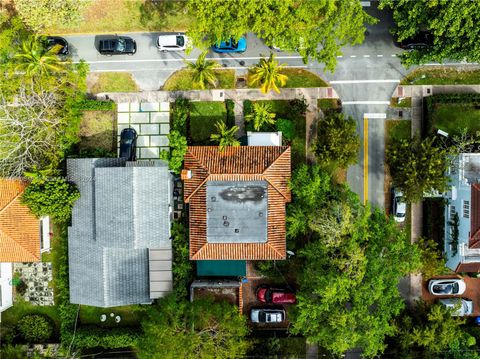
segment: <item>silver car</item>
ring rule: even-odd
[[[282,323],[285,319],[285,310],[281,309],[254,308],[251,311],[250,318],[253,323]]]
[[[433,279],[429,281],[428,288],[430,294],[435,295],[441,296],[452,295],[462,295],[466,289],[466,285],[463,279],[457,278],[449,278],[447,279]]]
[[[392,199],[393,197],[392,209],[393,217],[396,222],[403,222],[405,221],[406,211],[406,205],[405,201],[403,197],[403,193],[397,189],[393,189],[393,194]]]
[[[178,33],[176,34],[170,34],[160,35],[157,39],[157,48],[161,51],[165,52],[174,51],[184,51],[186,48],[188,43],[188,39],[185,33]]]
[[[450,298],[446,299],[440,299],[439,302],[449,309],[451,310],[451,315],[454,316],[464,316],[473,314],[473,302],[470,300],[459,298]]]

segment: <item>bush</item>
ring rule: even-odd
[[[106,329],[95,326],[83,326],[76,329],[74,341],[74,346],[81,349],[90,348],[99,348],[110,349],[127,348],[135,346],[140,335],[140,330],[133,328],[112,328]]]
[[[107,149],[99,147],[95,147],[97,148],[85,148],[80,150],[79,153],[78,158],[114,158],[118,156],[115,152],[107,150]]]
[[[330,113],[325,119],[319,122],[318,129],[318,139],[315,148],[315,152],[321,164],[329,165],[334,164],[341,168],[346,168],[350,165],[356,163],[360,144],[360,140],[356,130],[356,122],[351,118],[345,119],[343,113]]]
[[[301,99],[295,99],[290,101],[289,103],[291,107],[292,112],[296,115],[302,116],[305,115],[306,112],[308,108],[308,105],[304,97]]]
[[[190,101],[184,98],[176,99],[173,109],[172,124],[173,130],[178,131],[181,135],[186,136],[187,130],[187,124],[190,112]]]
[[[293,121],[288,119],[277,119],[276,122],[276,127],[277,131],[281,131],[282,133],[282,137],[285,141],[289,143],[290,142],[294,139],[295,135],[295,125]]]
[[[227,99],[226,101],[225,99],[226,115],[226,124],[229,129],[235,125],[235,115],[234,110],[235,104],[233,100],[229,99]]]
[[[20,319],[18,323],[18,327],[19,331],[23,338],[29,342],[34,343],[40,343],[45,341],[49,339],[53,332],[53,326],[50,320],[46,317],[38,314],[32,315],[27,315]]]
[[[180,298],[187,299],[188,293],[188,288],[193,276],[193,270],[192,263],[189,259],[189,241],[187,228],[180,222],[174,222],[172,226],[173,250],[173,268],[172,266],[174,284],[173,285],[176,294],[176,298]]]
[[[58,177],[50,179],[34,173],[27,175],[35,179],[27,187],[22,196],[22,202],[27,205],[34,214],[39,217],[47,215],[58,221],[65,221],[69,220],[74,202],[81,196],[78,190],[73,184],[68,182],[63,178]]]
[[[244,116],[248,115],[253,112],[253,104],[251,100],[244,100],[243,104],[243,108]]]
[[[181,170],[183,164],[183,160],[188,146],[186,137],[182,135],[179,131],[173,130],[168,136],[169,140],[170,152],[166,151],[162,151],[160,154],[160,158],[169,161],[169,167],[174,173],[179,174]]]
[[[116,110],[116,106],[115,102],[111,101],[100,101],[88,99],[84,99],[77,102],[78,109],[82,111],[112,111]]]

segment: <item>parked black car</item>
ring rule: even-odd
[[[69,50],[68,43],[64,38],[56,36],[47,36],[45,39],[45,48],[48,50],[52,49],[54,46],[58,45],[62,46],[60,50],[59,50],[57,54],[59,55],[66,56],[69,54]]]
[[[427,48],[433,46],[433,35],[429,32],[425,31],[421,31],[414,36],[414,37],[394,43],[399,47],[406,50],[419,50]]]
[[[125,158],[129,161],[134,161],[136,158],[136,149],[137,135],[136,131],[132,128],[126,128],[122,130],[120,137],[120,145],[119,158]]]
[[[99,51],[101,54],[110,56],[113,55],[121,55],[123,54],[132,55],[136,53],[136,42],[132,38],[123,36],[114,36],[114,37],[103,39],[99,41]]]

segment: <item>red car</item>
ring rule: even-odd
[[[258,287],[256,294],[258,300],[263,303],[280,304],[293,304],[296,302],[296,298],[295,294],[286,290],[266,287]]]

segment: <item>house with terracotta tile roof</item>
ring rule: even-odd
[[[35,217],[31,212],[28,207],[21,203],[20,198],[24,191],[28,183],[21,180],[13,179],[0,179],[0,312],[6,309],[12,305],[12,262],[39,262],[41,258],[41,220]]]
[[[252,146],[226,147],[222,153],[217,146],[190,146],[187,150],[184,160],[184,169],[181,174],[184,185],[184,201],[188,205],[190,226],[190,260],[281,260],[286,259],[286,233],[285,224],[286,204],[292,200],[288,184],[291,174],[291,148],[284,146]]]
[[[480,153],[463,153],[456,158],[449,174],[451,186],[449,190],[444,196],[448,203],[445,207],[445,242],[444,246],[447,262],[447,267],[457,272],[480,272]]]

